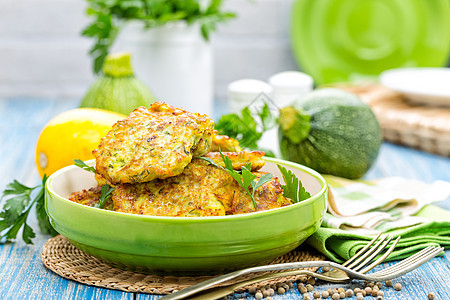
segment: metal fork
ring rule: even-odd
[[[368,276],[359,273],[358,278],[359,279],[374,281],[383,281],[399,277],[411,271],[443,251],[445,249],[438,247],[429,246],[412,256],[404,260],[381,271],[373,273]],[[336,282],[332,276],[328,278],[322,274],[330,273],[328,272],[321,274],[315,273],[305,270],[297,270],[293,271],[287,271],[279,273],[273,273],[254,278],[226,286],[212,288],[198,294],[188,299],[193,300],[205,300],[218,299],[227,295],[240,288],[262,281],[269,280],[274,278],[301,275],[309,275],[329,281]],[[348,281],[343,278],[342,282]],[[349,275],[348,280],[353,275]],[[351,273],[350,268],[347,272]]]
[[[350,277],[345,273],[336,268],[324,273],[317,273],[306,270],[298,270],[267,274],[259,277],[250,279],[223,287],[212,288],[202,295],[191,298],[190,299],[202,300],[215,299],[225,296],[237,289],[254,283],[275,278],[298,275],[309,275],[324,280],[334,282],[344,282],[350,280]],[[359,270],[363,267],[382,251],[383,251],[392,239],[392,236],[385,235],[377,242],[381,234],[381,232],[364,247],[348,260],[340,266],[351,268],[355,271]],[[397,239],[385,254],[375,261],[369,266],[364,269],[365,272],[369,271],[375,266],[382,262],[394,249],[400,237],[397,238]],[[206,285],[207,281],[183,290],[181,292],[190,292],[187,290],[196,287],[201,288],[197,292],[207,289]],[[186,296],[177,296],[180,292],[176,292],[169,296],[175,296],[175,298],[167,297],[167,296],[162,299],[181,299]],[[292,268],[286,266],[289,264],[278,264],[286,269]],[[228,279],[231,275],[240,271],[238,271],[228,274]],[[218,279],[224,276],[219,276],[214,284],[218,284]],[[255,267],[258,268],[264,268],[271,267],[270,266]],[[307,263],[309,262],[300,262],[293,264]],[[242,276],[242,271],[248,270],[250,269],[240,270]],[[374,247],[370,247],[375,243]],[[254,268],[250,268],[255,272]],[[237,275],[232,278],[239,276]]]
[[[378,235],[362,249],[350,259],[342,265],[328,261],[300,262],[271,265],[250,268],[237,271],[207,280],[199,284],[184,289],[160,299],[182,299],[207,289],[215,285],[245,274],[255,272],[315,267],[322,267],[327,266],[344,272],[333,270],[322,274],[313,272],[306,270],[299,270],[270,274],[224,287],[219,287],[209,290],[198,298],[193,299],[214,299],[229,294],[235,289],[261,281],[279,277],[298,275],[304,274],[313,276],[320,279],[333,282],[348,282],[351,278],[372,281],[383,281],[395,278],[404,274],[419,266],[438,254],[442,252],[443,248],[429,247],[403,261],[384,270],[365,276],[363,272],[367,272],[380,263],[393,251],[400,237],[398,237],[385,254],[370,264],[369,263],[385,248],[393,237],[385,236],[371,248],[370,247],[376,242],[380,235]],[[360,270],[362,267],[361,273],[349,268],[351,267]]]

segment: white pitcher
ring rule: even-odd
[[[188,25],[185,21],[179,21],[158,27],[145,29],[142,22],[128,22],[121,31],[114,46],[112,51],[129,51],[132,56],[132,62],[135,74],[139,78],[153,91],[158,101],[163,101],[171,105],[184,108],[190,111],[213,115],[213,68],[212,49],[210,43],[204,40],[200,33],[199,24]]]

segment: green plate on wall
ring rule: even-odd
[[[449,56],[450,46],[450,0],[297,0],[294,4],[291,18],[291,34],[293,53],[301,69],[310,74],[318,84],[341,82],[352,82],[376,79],[381,72],[388,69],[406,67],[439,67],[446,64]]]

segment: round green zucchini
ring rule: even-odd
[[[370,107],[364,103],[357,96],[341,90],[328,88],[314,91],[303,98],[298,99],[291,105],[280,110],[279,125],[279,131],[280,151],[283,158],[292,161],[308,166],[323,174],[328,174],[353,179],[360,178],[370,169],[378,154],[382,141],[381,129],[377,120]]]

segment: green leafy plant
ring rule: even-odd
[[[93,67],[95,73],[99,73],[102,67],[104,60],[115,40],[122,26],[128,21],[135,20],[142,21],[146,28],[150,28],[160,26],[170,22],[183,20],[188,24],[199,23],[203,37],[208,40],[211,33],[216,29],[216,25],[229,19],[235,17],[234,13],[222,11],[223,0],[210,0],[208,5],[201,5],[198,0],[130,0],[126,1],[120,0],[87,0],[88,4],[87,14],[93,18],[93,21],[82,31],[82,35],[96,40],[95,45],[91,48],[90,53],[94,60]]]
[[[298,203],[311,197],[310,193],[306,191],[301,182],[295,175],[293,172],[277,164],[277,166],[281,173],[286,184],[282,186],[283,191],[283,195],[287,198],[291,199],[294,203]]]
[[[32,228],[27,223],[28,216],[33,206],[35,205],[37,218],[41,232],[54,236],[58,234],[53,228],[50,223],[45,210],[44,188],[47,178],[45,174],[42,180],[42,184],[34,187],[28,187],[15,180],[11,183],[7,185],[7,187],[3,192],[1,200],[5,200],[5,204],[3,205],[3,209],[0,213],[0,241],[1,243],[4,238],[8,241],[16,238],[19,231],[22,227],[22,238],[26,244],[33,244],[31,239],[36,236]],[[8,230],[3,234],[1,234],[4,230]],[[31,198],[33,194],[35,198]]]
[[[221,134],[237,139],[242,147],[253,150],[259,149],[257,145],[263,134],[277,125],[277,119],[270,110],[266,102],[260,109],[255,108],[253,113],[248,106],[242,109],[240,115],[235,113],[223,115],[215,125],[215,129]],[[271,150],[264,149],[260,149],[261,150],[265,151],[267,156],[274,156]]]
[[[204,160],[215,166],[224,170],[243,188],[250,197],[253,203],[255,211],[257,208],[257,204],[255,200],[254,196],[256,189],[272,179],[273,175],[270,173],[262,175],[257,181],[256,178],[258,177],[251,172],[251,163],[249,163],[243,167],[241,172],[234,170],[232,165],[232,161],[226,156],[225,156],[220,152],[225,168],[216,164],[211,158],[201,157]],[[250,193],[249,187],[252,187],[252,192]]]

